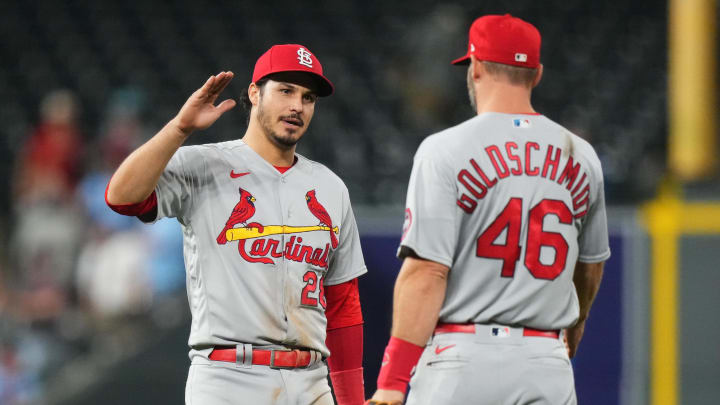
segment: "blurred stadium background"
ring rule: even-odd
[[[179,225],[167,219],[151,227],[111,213],[104,203],[103,190],[114,168],[134,148],[158,131],[208,75],[230,69],[237,76],[224,95],[237,99],[247,87],[255,59],[274,43],[302,43],[319,56],[337,94],[319,102],[313,122],[298,151],[327,165],[346,181],[356,210],[370,273],[362,278],[361,290],[366,322],[366,391],[373,392],[381,354],[389,332],[391,288],[400,263],[393,257],[401,227],[406,186],[414,150],[425,136],[471,117],[463,70],[448,63],[466,51],[468,25],[480,14],[509,12],[534,23],[543,35],[542,59],[546,73],[532,100],[536,109],[593,143],[603,163],[613,252],[581,351],[574,361],[580,404],[714,404],[720,397],[720,332],[715,308],[720,305],[718,259],[720,213],[712,202],[720,193],[713,164],[718,113],[716,76],[717,3],[711,0],[608,2],[558,1],[384,1],[342,2],[142,0],[105,1],[0,1],[0,286],[0,405],[68,404],[182,403],[188,363],[186,342],[189,328]],[[690,53],[691,67],[706,67],[702,75],[681,71],[705,93],[687,107],[705,114],[702,128],[675,123],[669,49],[678,3],[695,4],[699,14],[683,21],[708,41],[710,53]],[[240,138],[245,130],[245,113],[239,108],[227,113],[212,128],[191,138],[193,144]],[[683,173],[687,161],[668,159],[668,145],[695,134],[702,131],[700,148],[683,154],[692,160],[705,150],[701,172]]]

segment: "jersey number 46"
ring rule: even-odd
[[[565,268],[568,252],[568,244],[562,234],[543,230],[544,220],[547,215],[555,215],[561,224],[572,225],[573,216],[570,210],[564,202],[559,200],[545,199],[530,209],[527,217],[529,222],[528,226],[524,264],[534,277],[540,279],[553,280],[559,276]],[[522,227],[522,198],[511,198],[507,205],[489,227],[478,237],[476,255],[479,257],[502,260],[501,277],[514,277],[517,262],[520,258],[521,254],[520,236]],[[555,253],[554,261],[548,265],[540,262],[540,252],[543,245],[554,249]],[[494,243],[506,228],[505,244]]]

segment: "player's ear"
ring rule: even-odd
[[[537,86],[541,80],[543,73],[544,69],[542,64],[539,64],[535,78],[533,82],[532,87],[533,88]]]
[[[259,101],[260,93],[261,89],[253,82],[249,84],[248,91],[248,97],[252,105],[254,106],[258,105]]]
[[[474,57],[474,55],[471,55],[470,58],[470,67],[469,67],[471,71],[469,74],[471,74],[471,77],[474,81],[480,79],[480,78],[484,73],[483,66],[481,62]]]

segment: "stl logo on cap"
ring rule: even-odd
[[[300,47],[297,52],[299,64],[306,66],[309,68],[313,68],[312,64],[313,62],[311,53],[302,47]]]
[[[323,97],[331,95],[334,90],[334,86],[323,74],[323,70],[322,65],[319,59],[303,45],[295,44],[280,44],[273,46],[258,58],[256,62],[252,77],[252,82],[256,82],[274,73],[287,72],[304,72],[312,75],[316,78],[317,88],[317,95]]]

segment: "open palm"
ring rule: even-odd
[[[234,107],[236,103],[234,100],[230,99],[225,100],[216,106],[215,103],[219,95],[227,86],[234,76],[232,72],[222,72],[209,78],[202,87],[195,91],[187,100],[176,117],[177,124],[182,131],[188,134],[196,130],[206,129],[211,125],[223,114]]]

